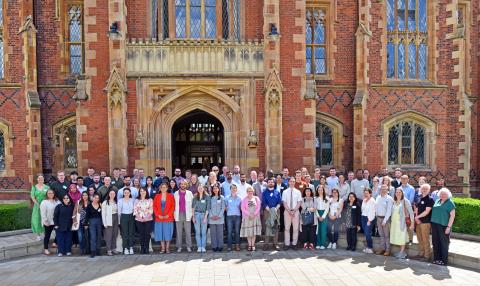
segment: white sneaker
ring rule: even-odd
[[[329,249],[333,248],[332,247],[332,243],[329,243],[327,247]]]
[[[70,252],[66,253],[66,256],[71,256],[72,254],[73,253]]]
[[[183,252],[182,251],[182,248],[178,248],[177,251],[179,253]]]
[[[62,253],[58,253],[57,255],[58,257],[62,257],[64,255]]]
[[[187,247],[187,252],[190,253],[192,251],[190,247]]]
[[[372,249],[368,248],[366,248],[365,251],[365,253],[369,254],[373,254],[373,253]]]
[[[132,255],[134,254],[134,251],[132,247],[131,247],[129,251],[129,254]]]
[[[323,250],[326,248],[324,246],[320,246],[320,249]]]
[[[332,249],[336,249],[336,243],[333,243],[332,245]]]
[[[123,254],[125,255],[129,255],[130,254],[128,249],[126,248],[125,247]]]
[[[320,246],[316,246],[317,251],[318,250],[322,248]]]
[[[203,251],[202,247],[198,247],[198,248],[197,252],[200,253]]]
[[[43,240],[43,237],[42,236],[38,236],[37,235],[36,240],[39,241]]]

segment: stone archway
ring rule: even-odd
[[[245,161],[240,151],[245,143],[241,142],[242,126],[242,117],[238,105],[229,98],[224,98],[217,93],[213,95],[205,89],[189,89],[189,91],[182,94],[175,94],[173,98],[168,98],[162,99],[163,103],[158,105],[151,117],[150,123],[148,127],[147,144],[150,148],[149,157],[153,159],[151,162],[152,166],[163,166],[167,169],[167,173],[171,173],[172,169],[172,129],[176,121],[185,115],[195,110],[201,110],[218,119],[224,128],[224,150],[225,164],[230,165],[236,164]]]

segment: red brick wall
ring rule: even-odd
[[[136,80],[129,80],[127,84],[128,91],[126,100],[127,106],[127,122],[128,128],[127,132],[128,142],[128,163],[127,170],[131,172],[134,167],[135,169],[135,160],[140,159],[140,154],[139,149],[135,147],[135,127],[137,123],[137,105]]]
[[[151,5],[148,3],[152,2],[148,0],[125,0],[125,4],[127,8],[127,26],[128,31],[127,38],[151,38],[151,35],[147,34],[150,29],[149,26],[151,21],[147,15],[152,15],[149,11]]]
[[[257,153],[259,161],[259,170],[263,171],[266,169],[265,160],[265,154],[266,150],[265,143],[265,96],[263,91],[264,87],[264,80],[256,80],[256,119],[258,130],[258,140]]]

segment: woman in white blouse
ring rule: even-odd
[[[317,229],[317,238],[316,249],[325,249],[327,241],[327,234],[328,222],[327,215],[329,211],[329,203],[327,195],[325,186],[319,185],[317,188],[316,194],[317,196],[315,200],[315,206],[318,213],[317,220],[318,218]]]
[[[327,233],[329,240],[329,244],[327,248],[336,249],[337,245],[338,237],[338,233],[340,229],[341,224],[340,217],[341,219],[341,214],[343,207],[343,201],[340,197],[339,192],[336,188],[332,188],[332,196],[330,200],[328,219],[328,233]]]
[[[118,235],[118,210],[116,193],[113,189],[109,191],[107,199],[102,203],[102,221],[104,228],[104,239],[106,243],[107,249],[107,255],[110,256],[115,252],[117,246],[116,243],[116,239]]]
[[[372,228],[373,222],[375,218],[375,200],[372,196],[372,191],[369,187],[364,190],[364,197],[361,209],[362,209],[361,222],[364,234],[366,238],[367,246],[363,251],[363,252],[371,254],[373,253]]]
[[[134,206],[134,200],[131,196],[130,188],[124,187],[124,197],[118,200],[118,213],[120,220],[121,231],[123,251],[125,255],[134,254],[133,248],[135,227],[135,222],[133,214]]]
[[[54,191],[52,189],[48,189],[46,193],[46,198],[41,202],[40,207],[41,221],[45,231],[44,242],[44,254],[49,255],[51,254],[48,249],[49,242],[50,240],[51,234],[54,228],[54,219],[53,221],[55,207],[60,203],[55,197]]]

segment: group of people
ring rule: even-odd
[[[50,256],[49,243],[54,230],[58,256],[71,255],[73,244],[78,244],[82,254],[99,255],[103,239],[106,245],[108,255],[120,254],[134,254],[134,241],[139,240],[141,254],[149,254],[152,250],[151,238],[160,243],[160,253],[169,253],[171,242],[175,231],[177,252],[182,252],[184,234],[187,253],[192,251],[192,225],[195,230],[196,252],[206,252],[207,242],[207,229],[210,230],[211,251],[223,252],[225,240],[228,251],[240,251],[241,238],[246,238],[249,251],[255,251],[256,237],[264,235],[264,250],[272,249],[281,250],[278,243],[279,233],[283,233],[285,250],[302,248],[306,250],[321,249],[336,249],[340,231],[346,232],[347,250],[355,251],[357,247],[357,232],[364,232],[366,239],[365,253],[388,256],[392,255],[391,245],[400,245],[400,251],[394,255],[401,260],[407,257],[405,246],[412,242],[414,229],[416,232],[420,251],[417,257],[441,265],[448,264],[449,237],[455,216],[455,207],[449,191],[442,180],[437,181],[437,189],[433,191],[424,177],[419,177],[417,190],[409,184],[409,177],[396,168],[393,179],[388,174],[388,170],[382,170],[380,175],[371,177],[367,169],[337,175],[336,168],[330,168],[327,176],[322,175],[320,168],[316,168],[312,177],[306,168],[298,169],[291,178],[286,167],[279,175],[270,170],[265,173],[252,171],[248,180],[237,164],[231,171],[225,166],[220,174],[219,166],[213,166],[211,172],[202,168],[200,176],[187,169],[183,178],[181,169],[175,168],[173,178],[168,178],[164,168],[155,168],[155,177],[145,176],[143,169],[133,169],[133,176],[128,175],[125,169],[114,168],[112,177],[103,172],[99,176],[92,167],[85,178],[72,171],[68,181],[63,171],[58,171],[56,180],[50,186],[46,185],[43,175],[37,175],[37,184],[32,186],[31,197],[34,204],[32,215],[32,230],[41,238],[43,233],[45,254]],[[372,238],[378,232],[381,248],[374,250]],[[121,236],[121,251],[117,251],[117,235]],[[433,254],[430,242],[430,232],[432,236]]]

